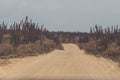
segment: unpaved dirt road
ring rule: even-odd
[[[44,78],[51,79],[57,78],[55,79],[68,79],[66,78],[73,79],[85,79],[83,80],[90,79],[95,79],[102,80],[100,79],[108,80],[106,79],[115,80],[120,80],[120,70],[117,65],[117,63],[113,62],[113,61],[102,58],[96,58],[96,57],[91,55],[85,54],[84,50],[80,50],[75,44],[63,44],[65,50],[56,50],[48,54],[41,55],[36,57],[31,57],[19,59],[10,59],[11,64],[6,65],[2,66],[0,66],[0,78],[17,79],[28,79],[26,78],[33,79],[40,79]]]

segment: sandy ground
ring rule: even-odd
[[[10,59],[10,64],[4,65],[0,65],[0,78],[3,79],[7,78],[8,79],[43,79],[41,78],[46,79],[44,78],[51,79],[85,79],[83,80],[90,79],[96,79],[100,80],[104,79],[105,80],[109,79],[114,80],[120,80],[120,69],[118,68],[118,64],[110,60],[109,60],[102,58],[96,58],[95,56],[91,55],[85,54],[84,50],[80,50],[75,44],[63,44],[65,50],[56,50],[48,54],[44,54],[36,57],[30,57],[18,59]]]

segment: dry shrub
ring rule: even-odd
[[[63,46],[62,46],[61,42],[58,42],[51,39],[49,39],[46,37],[45,37],[42,43],[42,48],[44,52],[49,52],[55,49],[58,49],[63,50]]]
[[[39,40],[38,40],[33,44],[33,48],[35,52],[40,54],[43,53],[48,52],[55,49],[55,43],[53,42],[54,41],[47,38],[45,38],[42,42]]]
[[[104,56],[107,57],[108,57],[114,60],[120,60],[120,47],[114,42],[110,44],[109,43],[108,47],[104,53]]]
[[[54,41],[47,38],[43,38],[45,39],[41,42],[42,41],[38,40],[33,43],[24,44],[20,44],[18,47],[14,47],[10,44],[1,44],[0,47],[0,58],[4,59],[9,58],[21,57],[30,56],[35,56],[43,53],[47,53],[53,50],[57,47],[55,42]],[[59,43],[58,47],[60,45]]]
[[[45,38],[42,44],[43,44],[42,47],[42,48],[44,52],[48,52],[54,50],[56,45],[54,41],[47,38]]]
[[[35,41],[34,43],[24,44],[20,44],[17,49],[18,50],[16,50],[18,55],[21,56],[31,56],[40,54],[45,53],[51,51],[55,49],[55,43],[53,42],[54,41],[47,38],[45,38],[44,41],[41,42],[40,40]]]
[[[35,41],[34,46],[33,48],[36,53],[41,53],[42,52],[41,48],[41,44],[40,40],[36,40],[38,41]]]
[[[1,44],[0,47],[0,58],[8,58],[12,56],[14,49],[12,45],[10,44]]]
[[[100,39],[96,41],[96,50],[100,52],[102,52],[106,50],[107,48],[107,44],[108,44],[105,40],[101,39]]]
[[[98,52],[96,49],[96,41],[92,40],[87,43],[85,44],[82,44],[82,48],[86,50],[87,52],[91,52],[95,54],[99,53]]]
[[[56,49],[63,50],[64,50],[64,48],[60,42],[57,46],[56,44]]]
[[[52,47],[55,47],[55,42],[54,41],[47,38],[46,37],[42,44],[45,45]]]
[[[31,54],[29,53],[34,53],[33,46],[35,46],[31,43],[27,44],[20,44],[17,49],[17,52],[22,53],[24,53],[24,55],[28,53]]]

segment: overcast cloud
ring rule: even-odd
[[[85,31],[89,31],[89,27],[94,25],[97,24],[105,26],[118,25],[116,24],[120,25],[120,9],[119,11],[120,5],[120,0],[0,0],[0,24],[3,20],[4,21],[9,24],[13,23],[15,21],[19,22],[20,20],[26,16],[29,16],[30,19],[33,19],[34,22],[41,24],[45,24],[45,25],[48,29],[55,30],[74,31],[78,31],[78,30],[83,32]]]

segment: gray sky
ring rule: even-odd
[[[39,23],[39,25],[44,24],[48,29],[55,30],[74,31],[78,31],[78,30],[83,32],[85,31],[89,31],[89,27],[94,25],[97,24],[105,26],[118,25],[116,24],[120,25],[120,9],[119,11],[120,5],[120,0],[0,0],[0,24],[3,20],[4,21],[9,24],[13,23],[15,21],[19,22],[22,18],[25,18],[25,16],[29,16],[30,19],[33,19],[33,22]]]

